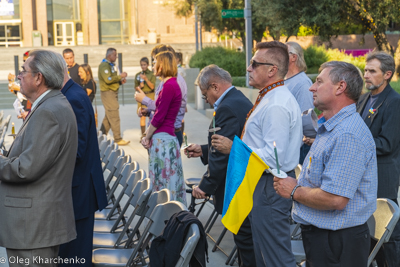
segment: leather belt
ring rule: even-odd
[[[178,128],[175,128],[175,132],[177,132],[182,131],[182,127]]]

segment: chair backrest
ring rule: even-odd
[[[176,213],[185,210],[187,210],[186,206],[180,202],[176,201],[171,201],[166,203],[157,205],[150,216],[150,221],[151,219],[152,223],[149,229],[149,233],[154,236],[157,236],[161,234],[165,226],[165,221],[170,219],[171,216]]]
[[[180,254],[180,257],[175,267],[184,267],[188,266],[198,242],[199,242],[200,238],[200,231],[197,224],[193,223],[192,223],[185,238],[185,241],[184,246]]]
[[[111,169],[109,176],[105,179],[105,185],[108,192],[110,189],[110,183],[114,177],[114,183],[119,176],[122,170],[122,168],[125,163],[129,163],[131,157],[129,155],[127,156],[123,155],[124,153],[125,152],[121,149],[118,149],[121,151],[122,155],[117,158],[114,163]]]
[[[115,163],[117,162],[118,157],[122,156],[123,158],[124,154],[124,151],[121,149],[115,149],[117,150],[112,150],[109,157],[108,158],[106,164],[105,163],[103,172],[107,169],[111,171],[113,171]]]
[[[102,135],[98,135],[98,141],[99,147],[100,149],[100,145],[102,141],[106,139],[106,136],[101,134]]]
[[[153,192],[149,199],[147,203],[147,210],[146,215],[145,213],[146,218],[150,218],[150,216],[156,206],[160,204],[166,203],[171,201],[171,194],[169,189],[165,188],[160,191]]]
[[[375,257],[382,244],[388,241],[399,219],[400,215],[400,210],[398,206],[392,201],[388,199],[380,198],[377,201],[377,208],[371,217],[367,221],[370,232],[370,236],[378,241],[370,254],[368,258],[368,266],[371,264]]]
[[[138,202],[142,195],[147,191],[145,198],[146,199],[141,199],[142,203],[144,200],[146,203],[151,194],[152,187],[149,177],[138,182],[135,187],[132,193],[132,197],[129,202],[131,206],[136,207],[138,204]]]
[[[144,170],[141,169],[137,171],[131,171],[130,175],[127,181],[127,183],[130,185],[126,188],[125,193],[126,194],[130,194],[130,193],[133,189],[138,181],[142,180],[142,179],[146,178],[146,174]]]
[[[114,179],[115,175],[109,184],[111,188],[107,193],[108,202],[113,196],[115,198],[120,194],[123,189],[124,191],[129,176],[136,166],[134,163],[125,163],[122,168],[120,174]]]
[[[108,146],[114,142],[112,139],[107,139],[107,138],[104,134],[104,137],[103,141],[99,143],[100,156],[102,160],[104,157],[105,151]]]

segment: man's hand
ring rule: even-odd
[[[198,157],[202,156],[202,153],[201,146],[197,144],[190,144],[189,146],[184,149],[184,154],[187,155],[188,158],[194,157]]]
[[[215,134],[213,134],[211,138],[211,144],[215,149],[224,154],[229,154],[232,146],[233,141],[228,138],[221,135]]]
[[[22,118],[24,121],[27,116],[29,112],[27,111],[25,111],[21,113],[22,114],[17,116],[19,120],[20,119]]]
[[[192,195],[197,199],[205,199],[207,198],[206,193],[201,190],[198,186],[194,186],[192,190]]]
[[[297,180],[295,178],[289,177],[281,179],[282,178],[274,177],[273,182],[274,180],[273,186],[275,191],[281,196],[289,199],[292,191],[297,184]]]
[[[120,84],[122,85],[126,83],[128,81],[124,78],[120,80]]]
[[[306,145],[311,146],[315,140],[315,138],[314,138],[303,136],[303,141]]]
[[[141,89],[139,86],[135,88],[136,90],[134,97],[135,97],[135,100],[141,103],[142,103],[143,100],[146,95],[145,94]]]
[[[127,77],[127,73],[125,72],[123,72],[120,74],[121,78],[126,78]]]

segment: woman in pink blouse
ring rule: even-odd
[[[165,51],[155,55],[155,74],[163,79],[163,87],[156,101],[156,110],[149,126],[146,131],[146,136],[142,138],[141,142],[144,147],[149,150],[149,178],[152,180],[154,192],[167,188],[172,192],[173,199],[181,202],[186,205],[186,195],[181,158],[178,141],[175,132],[174,123],[181,105],[182,97],[181,91],[176,79],[177,73],[177,65],[175,57],[172,52]]]

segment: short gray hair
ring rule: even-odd
[[[114,48],[108,48],[106,52],[106,59],[111,53],[116,52],[116,49]]]
[[[306,72],[307,68],[306,63],[304,57],[304,53],[302,48],[298,43],[294,42],[287,42],[286,44],[288,47],[289,53],[291,53],[297,55],[297,58],[296,65],[299,69],[301,71]]]
[[[351,99],[357,102],[362,92],[363,86],[363,81],[362,77],[361,72],[358,68],[353,65],[349,63],[338,61],[329,61],[331,62],[326,62],[322,64],[319,70],[319,74],[324,69],[331,68],[329,75],[330,79],[333,84],[337,84],[341,81],[345,81],[347,85],[345,92],[346,96]]]
[[[393,57],[389,54],[385,52],[381,51],[377,51],[367,54],[366,62],[368,62],[374,59],[376,59],[380,61],[380,68],[383,73],[387,73],[385,72],[390,71],[392,72],[392,75],[389,77],[388,82],[389,83],[395,72],[395,62]]]
[[[30,61],[29,66],[33,73],[40,73],[44,76],[45,86],[49,89],[60,89],[63,87],[64,75],[64,70],[66,67],[66,63],[63,58],[61,54],[52,51],[46,50],[34,50],[30,52],[29,57],[34,58]]]
[[[232,83],[232,79],[230,73],[225,70],[217,66],[217,65],[212,64],[205,67],[201,70],[197,79],[197,83],[200,88],[204,90],[205,89],[209,86],[211,79],[213,83],[218,81],[221,82]]]

